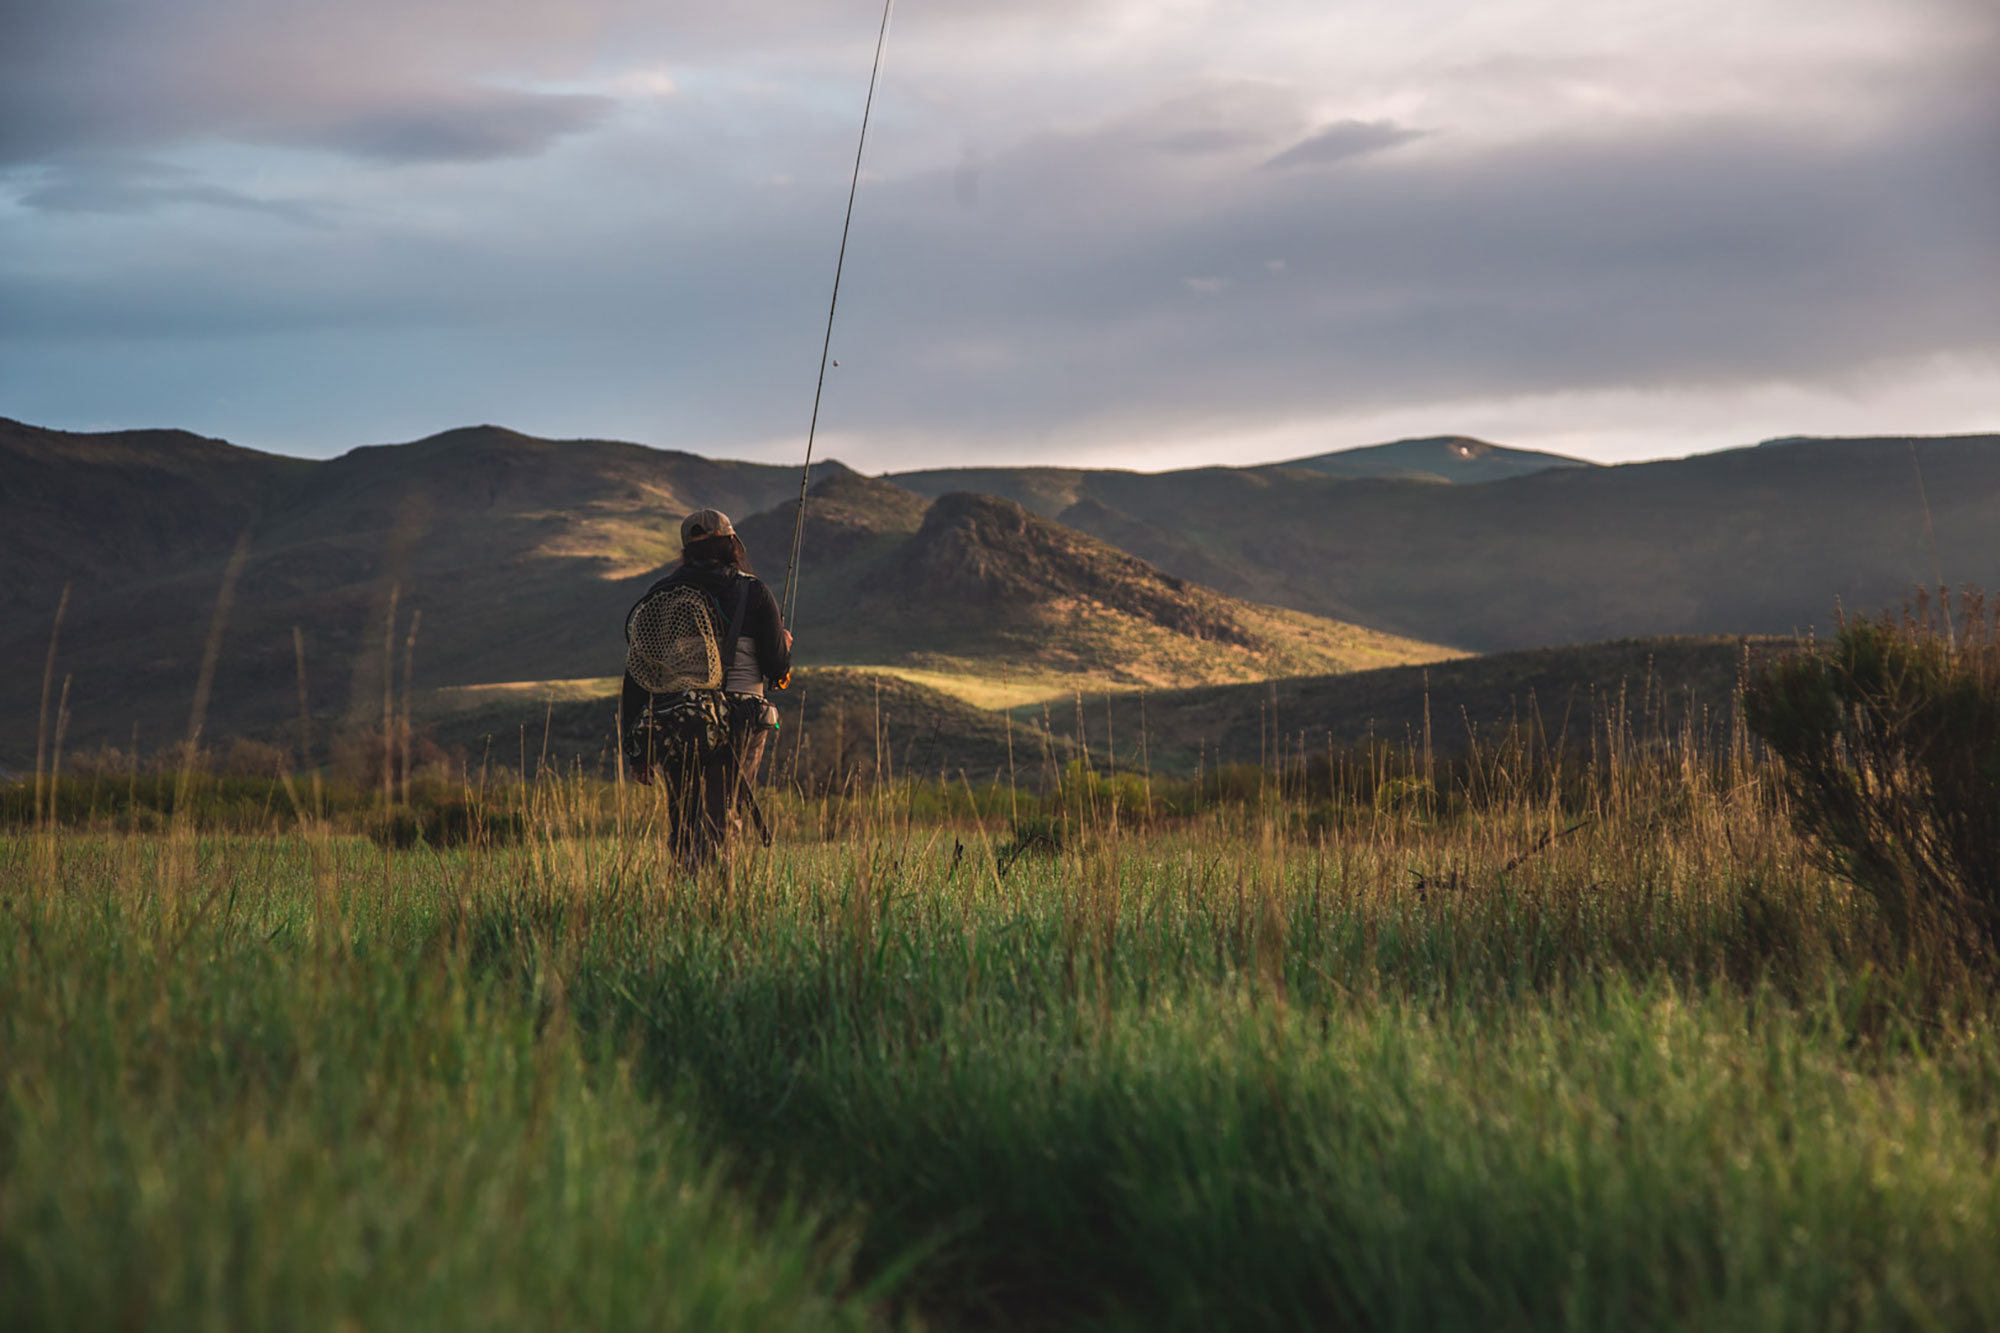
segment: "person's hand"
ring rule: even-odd
[[[788,630],[784,631],[786,651],[790,653],[794,641],[793,634]]]

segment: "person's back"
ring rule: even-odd
[[[749,796],[776,714],[764,697],[766,686],[782,684],[789,677],[791,640],[772,592],[749,570],[747,555],[726,514],[702,509],[682,521],[682,565],[650,587],[626,618],[627,660],[621,703],[623,744],[630,774],[644,784],[658,775],[669,806],[670,839],[677,853],[690,864],[710,859],[722,850],[735,823],[738,795]]]
[[[723,678],[719,687],[729,692],[763,697],[767,683],[783,679],[789,668],[789,655],[783,641],[782,624],[774,596],[759,578],[735,565],[707,562],[684,564],[648,589],[648,598],[673,588],[686,588],[699,592],[715,611],[720,627],[717,638],[718,648],[727,632],[738,596],[745,598],[743,627],[734,642],[730,660],[721,663]]]

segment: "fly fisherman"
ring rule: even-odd
[[[728,517],[716,509],[700,509],[682,520],[682,565],[650,587],[626,618],[627,659],[621,699],[621,734],[629,772],[638,782],[650,784],[657,771],[668,807],[670,849],[683,864],[693,869],[721,857],[739,820],[737,803],[744,800],[768,842],[752,786],[778,713],[765,699],[766,684],[781,685],[789,677],[791,640],[772,592],[750,570],[746,552]]]

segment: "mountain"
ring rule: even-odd
[[[86,434],[42,430],[0,417],[0,570],[0,603],[10,624],[25,616],[40,619],[44,634],[62,584],[72,581],[80,598],[91,588],[115,586],[162,571],[224,560],[238,537],[258,516],[295,494],[315,463],[263,453],[181,431],[155,430]]]
[[[934,497],[956,490],[1004,496],[1047,517],[1057,517],[1081,502],[1117,503],[1113,497],[1135,486],[1139,491],[1199,489],[1218,472],[1231,472],[1283,483],[1294,472],[1345,480],[1376,479],[1475,484],[1559,468],[1590,468],[1598,465],[1556,454],[1503,447],[1467,437],[1449,436],[1406,440],[1333,452],[1278,463],[1231,469],[1197,468],[1150,474],[1118,469],[1016,468],[947,468],[894,473],[884,479],[922,495]]]
[[[0,497],[8,611],[0,647],[12,669],[0,676],[0,716],[12,718],[0,754],[32,754],[44,655],[62,582],[73,585],[58,656],[58,676],[71,675],[71,741],[125,743],[136,723],[145,749],[184,735],[215,605],[232,549],[247,534],[248,548],[220,645],[211,728],[265,728],[297,714],[299,685],[294,626],[302,637],[311,710],[380,716],[385,662],[414,659],[418,686],[601,675],[619,669],[621,616],[658,567],[677,554],[679,516],[704,504],[747,513],[797,493],[797,470],[602,441],[544,441],[489,426],[449,432],[407,445],[363,448],[324,463],[281,458],[169,431],[84,437],[7,423],[0,430],[6,485]]]
[[[1463,484],[1476,484],[1560,468],[1583,468],[1599,466],[1587,461],[1545,452],[1508,448],[1460,435],[1406,440],[1312,456],[1271,465],[1278,468],[1303,470],[1341,478],[1389,478]]]
[[[810,618],[829,605],[842,602],[859,571],[878,562],[920,529],[931,501],[884,480],[841,471],[815,484],[809,491],[806,528],[800,539],[801,557],[795,601],[802,614]],[[758,572],[775,588],[781,587],[794,532],[798,501],[794,497],[767,510],[737,519],[736,526]]]
[[[487,426],[453,431],[404,445],[364,447],[324,463],[289,459],[169,431],[77,436],[8,423],[0,436],[8,466],[0,506],[10,611],[0,641],[12,669],[0,677],[0,712],[14,719],[0,752],[15,761],[33,751],[43,663],[61,584],[73,587],[57,655],[58,680],[69,678],[69,745],[127,744],[136,724],[145,750],[185,735],[217,601],[239,539],[248,542],[220,639],[207,734],[280,729],[299,713],[301,647],[308,712],[360,724],[381,716],[386,684],[436,687],[603,677],[619,670],[623,612],[677,554],[679,516],[707,504],[734,513],[775,586],[782,587],[798,473],[787,467],[721,461],[606,441],[549,441]],[[1241,605],[1001,501],[962,496],[939,503],[829,463],[819,466],[799,603],[802,664],[882,665],[977,696],[996,677],[1003,701],[1107,680],[1164,686],[1435,658],[1445,651],[1290,611]]]
[[[1157,474],[1086,472],[1022,471],[1014,486],[1027,504],[1173,573],[1235,596],[1480,652],[1655,634],[1781,634],[1830,622],[1837,605],[1870,611],[1897,606],[1938,567],[1951,585],[2000,586],[2000,435],[1930,438],[1910,443],[1902,439],[1800,440],[1667,461],[1607,467],[1553,468],[1476,485],[1443,485],[1382,478],[1347,480],[1298,469],[1213,469]]]
[[[820,466],[797,579],[802,663],[876,668],[995,707],[1108,684],[1153,688],[1343,670],[1464,650],[1501,651],[1653,635],[1783,635],[1849,611],[1896,608],[1919,583],[2000,585],[2000,435],[1788,441],[1685,459],[1610,467],[1559,465],[1481,481],[1478,467],[1529,467],[1519,450],[1459,455],[1478,441],[1416,441],[1267,467],[1134,472],[999,468],[864,479],[833,462]],[[249,540],[220,644],[210,730],[278,726],[298,710],[298,629],[311,711],[362,719],[381,713],[385,669],[414,661],[417,688],[600,677],[618,670],[622,612],[675,551],[679,515],[712,504],[741,518],[755,559],[782,586],[798,480],[795,470],[597,440],[551,441],[481,426],[313,463],[171,430],[72,435],[0,420],[0,716],[0,763],[32,753],[43,660],[60,588],[72,585],[55,680],[70,679],[71,744],[125,743],[136,721],[147,749],[183,734],[230,551]],[[1388,476],[1331,475],[1356,459]]]
[[[801,583],[795,623],[805,661],[903,667],[983,679],[1012,674],[1059,686],[1170,686],[1352,669],[1446,657],[1448,650],[1277,608],[1246,604],[1153,568],[1143,561],[998,497],[956,491],[929,503],[880,479],[837,477],[820,484],[810,499],[804,549],[810,556],[810,583]],[[752,551],[771,549],[790,539],[795,503],[738,525]]]

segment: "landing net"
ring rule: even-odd
[[[689,587],[671,587],[644,600],[633,611],[625,628],[628,642],[627,669],[636,683],[653,693],[719,689],[724,681],[713,609],[704,595]]]

